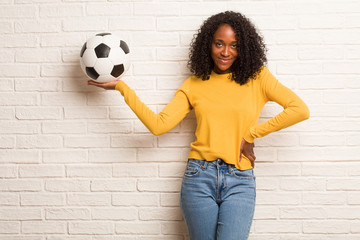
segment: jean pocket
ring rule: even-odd
[[[184,175],[187,177],[192,177],[196,176],[202,171],[202,167],[200,163],[199,163],[195,160],[189,159],[189,160],[186,167]]]
[[[246,179],[255,179],[254,172],[253,174],[253,169],[244,170],[240,170],[236,168],[233,168],[233,175],[236,177]]]

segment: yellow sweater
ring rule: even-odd
[[[190,144],[191,148],[188,158],[211,161],[220,158],[230,164],[234,164],[238,169],[243,170],[252,168],[250,161],[243,155],[239,164],[240,145],[242,138],[251,143],[257,138],[262,137],[272,132],[282,129],[309,118],[309,110],[306,104],[292,91],[280,83],[267,68],[263,67],[257,78],[249,81],[246,85],[240,85],[231,79],[229,74],[217,74],[213,71],[209,80],[204,81],[196,77],[191,77],[185,80],[172,99],[159,114],[156,114],[140,101],[133,90],[121,80],[115,87],[124,97],[125,101],[144,124],[155,136],[165,133],[174,127],[194,108],[197,121],[196,140]],[[267,101],[274,101],[284,107],[283,111],[266,122],[258,124],[259,114]]]

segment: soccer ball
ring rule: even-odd
[[[80,53],[80,64],[82,69],[87,76],[97,82],[106,82],[118,79],[129,69],[130,65],[130,59],[129,55],[130,51],[127,43],[117,36],[110,33],[100,33],[86,41],[83,46]]]

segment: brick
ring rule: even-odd
[[[82,107],[64,107],[64,115],[65,119],[103,119],[107,118],[108,114],[107,108],[105,107],[91,107],[86,106]]]
[[[93,208],[91,212],[93,213],[91,215],[93,220],[123,220],[127,221],[132,220],[136,220],[138,215],[138,212],[136,208],[122,207],[113,207],[109,208]]]
[[[139,192],[140,191],[160,192],[179,192],[181,187],[181,179],[150,179],[146,180],[144,179],[140,179],[137,184]]]
[[[186,166],[186,165],[185,161],[184,163],[163,163],[159,165],[159,176],[162,177],[172,177],[179,178],[183,177]]]
[[[93,31],[103,31],[108,28],[107,27],[107,20],[106,18],[96,17],[78,17],[74,18],[68,18],[62,21],[63,26],[62,24],[63,31],[68,32],[72,32]]]
[[[346,195],[340,192],[339,193],[335,192],[308,192],[304,194],[303,195],[302,202],[303,204],[316,205],[341,205],[346,203],[346,199],[347,199]]]
[[[220,5],[214,2],[215,3],[207,2],[197,3],[193,1],[194,2],[189,2],[185,4],[180,4],[181,16],[202,16],[207,17],[213,14],[215,14],[219,12],[224,11],[228,9],[234,9],[240,5],[232,4],[229,2],[226,4]]]
[[[177,46],[179,42],[179,37],[178,33],[174,32],[158,32],[154,33],[150,32],[145,32],[137,33],[135,32],[131,35],[133,36],[132,45],[136,47],[139,46],[143,47],[170,46]]]
[[[11,49],[1,49],[0,52],[0,63],[13,63],[15,58],[15,51]],[[0,28],[1,26],[1,21],[0,23]]]
[[[15,115],[17,119],[26,120],[49,120],[60,119],[62,115],[62,113],[61,108],[53,107],[18,107],[17,106]]]
[[[15,222],[16,221],[0,221],[0,226],[3,226],[0,229],[0,234],[19,234],[20,232],[20,223],[19,221]]]
[[[158,169],[157,165],[145,163],[125,163],[121,164],[113,164],[113,176],[116,177],[140,177],[144,178],[149,177],[156,177],[158,174]]]
[[[45,219],[48,220],[90,220],[91,216],[91,213],[89,209],[85,208],[46,208],[45,211]]]
[[[41,69],[41,76],[44,77],[59,77],[63,78],[70,77],[72,78],[77,77],[83,77],[83,73],[80,70],[78,65],[69,65],[61,64],[58,64],[54,65],[43,65]]]
[[[2,79],[2,81],[0,83],[0,92],[7,92],[5,91],[13,92],[14,90],[14,81],[10,79]]]
[[[178,193],[161,193],[160,196],[160,206],[171,207],[180,207],[180,194]]]
[[[10,149],[15,147],[15,140],[14,136],[9,136],[11,137],[5,136],[0,136],[0,149]]]
[[[277,74],[299,74],[303,75],[312,74],[320,74],[321,72],[322,67],[320,64],[316,63],[296,63],[298,64],[290,63],[282,63],[277,65]]]
[[[317,176],[315,177],[322,176],[345,176],[347,175],[348,165],[346,165],[342,163],[317,163],[319,164],[313,163],[303,163],[302,165],[302,169],[301,171],[303,176]]]
[[[156,29],[159,31],[191,31],[195,30],[199,28],[203,21],[203,18],[199,17],[185,17],[187,18],[181,17],[162,17],[157,19],[157,24]]]
[[[41,18],[60,18],[73,17],[82,16],[83,14],[83,6],[74,4],[68,5],[53,4],[49,5],[41,5],[39,6],[40,14],[39,14]]]
[[[39,132],[39,123],[27,122],[6,122],[2,123],[2,128],[0,129],[0,133],[7,134],[7,133],[14,134],[35,134]]]
[[[296,48],[294,47],[286,47],[288,46],[283,47],[271,46],[268,51],[268,59],[271,60],[296,60],[297,58],[298,52]]]
[[[139,219],[142,220],[148,220],[155,221],[153,220],[166,221],[173,221],[182,220],[182,214],[180,208],[175,208],[164,207],[160,208],[141,208],[139,211]]]
[[[333,77],[327,76],[319,79],[319,76],[302,76],[299,82],[300,89],[341,89],[345,88],[345,84],[343,80],[339,79],[339,77]]]
[[[134,15],[147,16],[170,16],[179,15],[180,10],[179,3],[173,2],[175,3],[169,2],[153,3],[147,2],[143,2],[139,3],[135,2],[134,5]]]
[[[351,104],[355,102],[359,102],[360,100],[360,91],[333,91],[329,90],[331,91],[326,91],[324,94],[324,103],[337,104]],[[334,98],[334,94],[336,94],[336,98]]]
[[[1,95],[0,102],[1,100],[1,105],[6,106],[17,106],[24,105],[22,106],[36,105],[37,103],[37,96],[36,94],[28,93],[2,93]]]
[[[91,133],[105,133],[103,134],[112,133],[131,133],[132,131],[132,123],[128,121],[116,121],[106,122],[102,121],[104,122],[90,122],[86,125],[88,125],[88,132]]]
[[[40,155],[39,151],[35,150],[15,150],[17,151],[9,150],[0,150],[0,163],[40,163]]]
[[[136,222],[132,223],[126,222],[117,222],[115,226],[115,232],[118,234],[128,234],[147,235],[155,235],[160,233],[160,223],[156,222],[152,223],[153,222],[147,222],[141,221],[143,222]]]
[[[0,33],[2,34],[13,33],[14,31],[13,26],[11,22],[0,22]],[[1,59],[3,56],[0,58]]]
[[[45,106],[78,106],[85,105],[86,100],[86,96],[77,94],[75,93],[53,93],[49,94],[45,93],[41,95],[41,104]]]
[[[84,221],[80,222],[70,222],[69,225],[69,233],[72,234],[113,234],[114,230],[114,228],[113,223],[109,222],[93,221],[89,222]]]
[[[117,17],[115,18],[110,18],[109,21],[109,29],[112,30],[118,30],[125,31],[123,30],[140,31],[148,31],[155,30],[156,26],[156,22],[154,17],[143,17],[139,18],[135,17]]]
[[[260,16],[253,16],[252,21],[259,29],[264,30],[284,30],[295,29],[297,26],[297,19],[293,16],[278,16],[274,17]]]
[[[279,215],[279,208],[277,207],[265,206],[256,206],[254,214],[254,220],[260,220],[273,219],[277,219]]]
[[[303,224],[303,232],[306,233],[323,233],[332,234],[349,233],[350,231],[350,225],[347,223],[343,221],[327,221],[321,220],[323,221],[305,221]]]
[[[20,149],[27,149],[46,148],[58,148],[62,147],[63,143],[63,140],[61,136],[51,136],[39,135],[36,135],[32,136],[17,136],[16,141],[16,147]]]
[[[67,227],[66,222],[55,222],[35,221],[23,221],[22,224],[21,229],[22,233],[29,234],[27,233],[47,234],[64,234],[66,233],[66,229]]]
[[[344,57],[344,52],[342,48],[326,47],[302,47],[298,49],[298,55],[300,60],[316,60],[339,59],[343,59]]]
[[[360,209],[357,207],[336,207],[332,208],[327,208],[326,211],[328,220],[329,219],[340,219],[338,220],[350,219],[354,220],[358,219],[359,213],[360,213]]]
[[[33,21],[35,20],[19,21],[15,21],[15,32],[18,33],[55,33],[60,31],[61,26],[60,21],[47,19],[48,20],[39,20]]]
[[[0,209],[0,220],[41,220],[42,218],[41,209],[39,209],[33,208],[35,209],[28,208],[24,209],[14,208],[2,208],[4,209]]]
[[[63,179],[59,180],[46,180],[45,183],[45,190],[52,192],[89,192],[90,190],[90,180],[78,180],[66,179]]]
[[[118,92],[116,91],[106,91],[102,92],[98,92],[90,93],[87,95],[87,105],[92,106],[114,106],[124,104],[121,98],[119,98]],[[120,100],[115,101],[113,100],[115,99],[119,99]]]
[[[305,14],[303,15],[318,14],[320,10],[321,11],[323,7],[320,3],[316,2],[315,1],[313,5],[309,6],[310,5],[303,2],[291,2],[293,3],[287,2],[276,2],[275,5],[275,12],[280,15],[294,15]]]
[[[133,63],[133,70],[135,75],[171,75],[178,74],[179,72],[179,64],[175,62],[161,62],[153,63],[149,62],[151,63]]]
[[[179,235],[187,234],[187,229],[185,224],[184,221],[170,222],[170,221],[168,222],[163,222],[161,225],[161,232],[166,235],[171,234],[175,234]]]
[[[131,56],[131,60],[134,61],[155,61],[156,57],[156,50],[155,48],[147,47],[142,47],[138,46],[140,47],[131,47],[132,54]],[[138,78],[135,80],[138,81]],[[151,81],[146,81],[149,82]]]
[[[64,145],[65,147],[76,148],[100,148],[109,147],[110,143],[109,137],[105,136],[96,136],[90,135],[88,136],[65,136],[64,139]]]
[[[156,51],[156,59],[162,61],[184,61],[188,60],[188,48],[183,47],[181,48],[176,48],[172,47],[167,48],[163,47],[165,48],[157,48]]]
[[[54,92],[59,90],[60,88],[60,84],[61,84],[59,80],[41,79],[15,79],[15,88],[17,92],[26,92],[30,91],[35,92]]]
[[[24,206],[63,206],[65,202],[65,196],[64,194],[54,193],[24,193],[22,194],[21,195],[21,205]]]
[[[3,178],[16,178],[17,176],[17,167],[14,165],[2,165],[2,167],[0,169],[0,177]]]
[[[111,201],[111,195],[107,193],[69,193],[71,194],[67,194],[67,205],[74,206],[109,206]]]
[[[322,134],[321,136],[317,135],[307,135],[304,134],[300,135],[300,145],[305,146],[333,146],[346,145],[346,137],[347,136],[338,134],[328,135]]]
[[[260,177],[265,176],[296,176],[300,175],[301,170],[301,166],[297,163],[292,164],[286,163],[259,163],[254,171],[256,175]]]
[[[278,233],[276,234],[283,233],[299,233],[301,230],[301,222],[299,221],[288,221],[290,220],[285,221],[259,220],[255,222],[255,231],[258,233]]]
[[[301,199],[301,194],[296,192],[259,192],[261,191],[257,192],[256,200],[258,204],[263,205],[296,205],[300,203]]]
[[[346,108],[343,106],[335,104],[329,104],[325,105],[315,104],[317,105],[313,105],[309,106],[311,114],[311,117],[334,117],[345,116],[346,112]]]
[[[268,191],[271,190],[275,190],[279,189],[280,184],[280,180],[276,175],[273,177],[260,177],[256,179],[256,189],[259,190],[264,190]],[[255,176],[257,176],[256,173]]]
[[[79,122],[69,121],[64,121],[60,122],[56,121],[50,121],[46,122],[42,122],[42,132],[44,133],[48,133],[52,134],[56,133],[67,134],[86,133],[86,124],[83,122],[77,121]]]
[[[101,177],[104,178],[108,177],[112,177],[112,166],[106,165],[93,164],[91,165],[71,165],[67,166],[66,171],[67,178],[68,177],[84,177],[97,178]]]
[[[356,191],[352,192],[348,192],[347,197],[348,195],[348,204],[353,205],[353,204],[357,205],[360,204],[360,192]]]
[[[322,33],[319,31],[289,31],[283,30],[285,31],[277,32],[275,36],[273,37],[275,42],[278,44],[308,44],[321,45],[322,43]]]
[[[84,44],[87,38],[86,35],[78,32],[72,33],[74,32],[69,32],[71,33],[52,34],[54,35],[50,34],[42,35],[40,39],[41,46],[44,47],[76,47],[78,48]]]
[[[114,147],[137,147],[135,148],[142,147],[154,147],[155,145],[155,137],[151,135],[138,134],[136,135],[117,135],[113,137],[111,137],[111,146]]]
[[[325,191],[326,187],[326,179],[324,178],[312,178],[314,179],[308,178],[282,178],[280,184],[280,189],[288,191]]]
[[[181,148],[139,148],[137,154],[137,158],[139,162],[185,162],[187,158],[183,158],[183,152]]]
[[[132,11],[132,4],[123,2],[120,4],[113,3],[101,4],[87,4],[86,9],[86,11],[87,15],[104,16],[126,16],[126,15],[130,16]]]
[[[39,41],[37,36],[29,34],[17,34],[15,35],[4,34],[0,35],[0,47],[35,47],[38,45]],[[16,71],[17,73],[19,72],[17,71]]]
[[[112,204],[116,206],[129,206],[144,207],[157,206],[159,201],[158,198],[157,194],[147,193],[114,193],[112,196]]]
[[[270,147],[268,146],[279,147],[294,146],[298,145],[298,136],[297,136],[293,134],[287,134],[281,133],[283,134],[278,133],[274,133],[258,139],[256,141],[256,146],[262,147],[263,146]]]
[[[136,149],[126,149],[128,148],[121,149],[117,148],[115,149],[111,149],[93,150],[89,150],[89,162],[94,163],[110,163],[129,162],[136,162]]]
[[[20,201],[19,199],[19,195],[16,193],[0,193],[0,205],[3,206],[18,206]]]
[[[87,157],[87,150],[72,150],[68,149],[64,150],[59,149],[56,149],[52,150],[43,150],[42,153],[42,159],[44,163],[63,163],[61,164],[68,163],[84,163],[88,162]]]
[[[280,219],[324,219],[328,218],[328,212],[325,208],[319,207],[309,207],[305,208],[301,207],[281,207],[280,210]]]
[[[338,14],[331,14],[327,15],[320,15],[310,16],[308,15],[303,17],[299,17],[299,26],[300,28],[309,29],[325,29],[342,28],[344,25],[344,17]]]
[[[39,66],[35,65],[19,64],[15,64],[17,65],[0,65],[0,77],[37,77],[39,74]]]
[[[13,19],[14,18],[34,18],[36,17],[37,7],[35,6],[23,6],[14,5],[10,6],[2,6],[0,10],[0,16],[3,18]]]
[[[59,50],[55,49],[41,49],[35,48],[37,49],[25,49],[17,50],[15,53],[15,60],[16,62],[25,63],[31,63],[56,62],[60,62],[61,60],[61,53]]]
[[[359,185],[360,179],[356,178],[348,179],[335,178],[337,179],[328,179],[327,182],[327,190],[346,190],[344,191],[351,190],[359,190],[360,186]]]
[[[100,180],[94,179],[91,183],[91,191],[96,192],[104,192],[102,191],[109,192],[119,192],[117,191],[126,192],[132,192],[136,190],[136,179],[128,178],[124,178],[120,179],[113,180],[113,179],[104,180]]]
[[[55,177],[64,177],[65,175],[65,169],[63,166],[59,165],[51,165],[45,164],[47,165],[23,165],[19,166],[19,177],[23,178],[34,177],[38,178]]]

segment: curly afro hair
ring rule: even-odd
[[[232,79],[241,85],[247,83],[249,79],[255,78],[260,71],[261,67],[267,63],[266,52],[266,47],[261,36],[257,31],[254,25],[250,20],[240,13],[230,11],[226,11],[212,16],[205,20],[203,24],[195,35],[190,45],[190,50],[188,66],[192,73],[203,80],[208,80],[211,73],[214,68],[214,63],[211,56],[211,46],[214,34],[220,25],[229,24],[233,29],[236,36],[238,57],[232,65],[230,69],[232,75]]]

